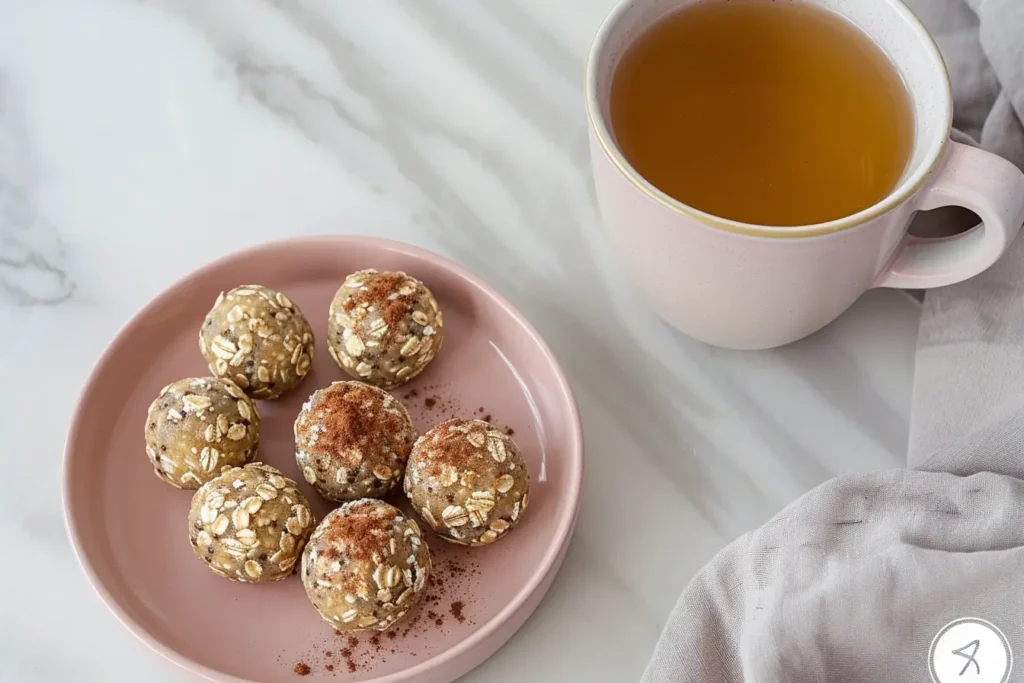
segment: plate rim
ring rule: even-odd
[[[582,498],[584,459],[582,423],[576,398],[563,368],[546,342],[529,320],[500,293],[478,276],[446,257],[423,248],[394,240],[362,235],[313,235],[266,241],[221,256],[179,277],[140,308],[119,328],[92,366],[77,396],[65,442],[61,472],[61,488],[64,525],[75,557],[88,582],[116,619],[135,637],[166,660],[189,672],[216,683],[257,683],[198,663],[162,642],[128,614],[98,576],[81,543],[78,524],[70,504],[72,484],[70,473],[75,444],[82,429],[87,396],[92,392],[102,369],[114,361],[114,349],[145,319],[186,285],[234,262],[270,250],[287,250],[307,245],[326,244],[338,245],[360,244],[435,262],[483,292],[521,326],[554,372],[561,400],[568,409],[571,444],[564,456],[570,459],[568,475],[570,500],[569,513],[559,517],[552,542],[526,582],[498,613],[468,637],[453,646],[406,669],[368,679],[362,683],[405,683],[468,659],[476,661],[449,681],[467,673],[499,650],[523,624],[501,637],[498,631],[523,609],[528,609],[522,624],[541,602],[529,605],[530,599],[542,586],[541,599],[551,585],[543,587],[545,577],[560,569],[578,517]],[[476,657],[478,648],[488,649],[483,658]]]

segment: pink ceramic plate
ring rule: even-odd
[[[411,246],[362,237],[325,237],[292,240],[265,245],[218,260],[174,285],[134,317],[107,348],[86,383],[69,432],[65,456],[64,499],[68,531],[84,570],[104,601],[127,628],[158,653],[201,677],[218,682],[314,680],[437,683],[455,680],[492,654],[520,627],[544,595],[560,565],[571,536],[580,499],[582,472],[581,424],[570,388],[552,353],[524,318],[482,281],[449,261]],[[531,506],[519,527],[493,546],[470,550],[430,539],[440,582],[428,590],[428,602],[390,634],[372,641],[363,633],[356,643],[335,635],[308,603],[298,577],[268,585],[241,585],[215,576],[193,556],[186,534],[190,493],[173,489],[155,477],[143,449],[143,427],[148,405],[163,385],[183,377],[209,374],[196,343],[200,323],[220,291],[253,282],[283,291],[301,307],[314,327],[316,342],[315,368],[298,390],[279,401],[258,403],[263,419],[259,457],[300,482],[319,519],[332,507],[303,482],[294,462],[292,424],[302,402],[314,390],[344,377],[325,349],[328,304],[346,274],[367,267],[404,271],[424,281],[436,295],[446,316],[444,349],[421,376],[393,393],[407,404],[421,431],[453,415],[485,417],[513,431],[532,473]],[[294,668],[310,673],[299,680]]]

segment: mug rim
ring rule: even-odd
[[[887,4],[905,19],[929,57],[938,63],[946,88],[943,103],[946,122],[945,129],[937,141],[929,143],[925,158],[914,172],[878,202],[856,213],[821,223],[793,226],[774,226],[754,224],[716,216],[681,202],[658,188],[640,174],[625,157],[615,141],[598,101],[598,83],[596,63],[604,51],[618,21],[635,0],[620,0],[602,22],[592,42],[586,63],[585,78],[585,105],[590,128],[605,154],[627,180],[650,198],[676,213],[692,218],[712,228],[749,236],[776,238],[811,237],[835,233],[861,225],[886,213],[900,205],[920,190],[937,167],[940,158],[950,139],[953,115],[952,107],[953,95],[948,69],[935,40],[918,18],[901,0],[877,0]]]

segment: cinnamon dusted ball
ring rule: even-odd
[[[283,293],[258,285],[245,285],[220,294],[204,321],[199,338],[200,348],[213,374],[232,380],[253,399],[276,399],[297,386],[309,372],[314,354],[314,339],[311,327],[300,309]]]
[[[360,382],[346,381],[316,391],[303,406],[294,424],[297,463],[305,479],[324,497],[336,501],[382,496],[401,480],[409,454],[417,434],[406,408],[396,399],[385,391]]]
[[[494,542],[519,522],[528,507],[530,479],[523,457],[512,439],[488,423],[478,420],[467,421],[455,419],[436,425],[416,441],[407,466],[404,488],[414,507],[433,530],[446,540],[459,544],[477,546]]]
[[[386,630],[406,614],[421,598],[431,567],[429,550],[416,523],[402,514],[400,510],[380,500],[364,499],[349,502],[328,514],[314,531],[302,558],[301,576],[308,598],[326,621],[339,631]]]
[[[231,469],[203,485],[194,495],[189,515],[189,536],[195,554],[217,574],[240,582],[268,582],[283,579],[291,573],[313,528],[314,521],[308,501],[298,490],[294,481],[285,477],[276,469],[262,463],[252,463],[244,467]]]
[[[185,489],[196,489],[226,469],[246,464],[254,458],[258,447],[260,418],[254,403],[232,382],[215,377],[184,378],[167,385],[149,407],[145,429],[146,451],[157,475],[172,486]]]
[[[331,304],[328,325],[328,340],[330,353],[335,360],[350,376],[385,389],[395,388],[420,374],[432,360],[442,345],[443,318],[435,298],[423,283],[401,272],[381,272],[370,269],[348,275]]]

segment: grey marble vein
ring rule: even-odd
[[[4,74],[0,71],[0,303],[6,302],[18,305],[49,305],[58,304],[70,298],[76,288],[66,270],[64,246],[57,235],[55,228],[40,210],[34,197],[35,169],[27,147],[28,140],[18,107],[17,98]]]

